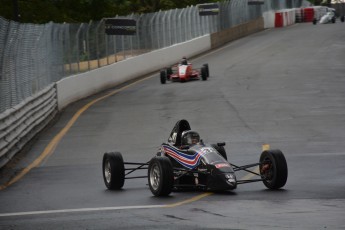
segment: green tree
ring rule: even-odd
[[[59,23],[65,22],[69,23],[74,22],[88,22],[91,20],[99,20],[106,17],[114,17],[117,15],[123,16],[133,13],[139,14],[144,13],[156,12],[160,10],[167,10],[177,8],[183,8],[187,6],[210,2],[218,2],[213,0],[203,1],[205,0],[182,0],[178,1],[170,0],[0,0],[0,16],[11,20],[15,19],[14,13],[15,9],[15,2],[17,2],[20,16],[19,21],[33,23],[45,23],[52,21]]]

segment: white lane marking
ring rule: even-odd
[[[0,213],[0,217],[23,216],[32,215],[51,214],[64,213],[83,212],[102,211],[122,210],[135,209],[143,209],[162,208],[167,206],[165,205],[144,205],[142,206],[129,206],[109,207],[87,208],[73,209],[71,209],[53,210],[39,211],[21,212],[7,213]]]
[[[186,203],[190,203],[198,200],[202,198],[214,194],[212,193],[204,193],[200,195],[187,200],[171,204],[159,205],[151,205],[133,206],[129,206],[107,207],[90,208],[70,209],[55,210],[37,211],[20,212],[8,213],[0,213],[0,217],[25,216],[32,215],[54,214],[61,213],[85,212],[98,211],[107,211],[120,210],[139,209],[143,209],[164,208],[170,208],[182,205]],[[243,180],[247,180],[251,179],[254,175],[252,174],[248,174],[242,178],[240,179]],[[257,173],[259,173],[259,167],[256,167],[253,171]]]
[[[305,157],[316,156],[321,157],[338,156],[344,156],[345,154],[345,152],[335,152],[331,153],[323,152],[321,153],[306,153],[290,154],[288,156],[289,158],[294,157]]]

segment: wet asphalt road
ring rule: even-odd
[[[85,111],[67,133],[50,156],[16,183],[0,191],[0,229],[345,229],[345,140],[345,23],[338,23],[326,25],[298,24],[287,28],[267,30],[239,40],[192,61],[196,68],[207,62],[210,67],[210,78],[206,81],[160,84],[158,74],[121,91],[115,95],[98,102]],[[211,194],[196,191],[172,193],[170,197],[154,198],[148,188],[146,179],[127,180],[122,191],[107,191],[104,185],[101,170],[102,154],[108,151],[120,151],[126,161],[146,162],[155,154],[159,145],[167,139],[173,126],[180,119],[187,119],[194,130],[198,131],[204,141],[212,143],[225,141],[228,157],[232,163],[240,165],[258,161],[263,143],[284,151],[290,172],[285,188],[277,191],[266,190],[262,182],[240,186],[234,191]],[[84,105],[100,96],[96,95],[68,106],[56,122],[42,133],[27,153],[21,155],[18,163],[1,172],[1,183],[40,155],[51,140]],[[246,177],[245,172],[237,177]]]

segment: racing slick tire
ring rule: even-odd
[[[104,153],[102,165],[103,175],[104,182],[107,188],[111,190],[117,190],[122,188],[124,184],[125,177],[125,173],[124,162],[121,153],[117,152],[111,152],[109,153]]]
[[[208,64],[203,64],[203,65],[206,69],[207,77],[209,77],[209,68]]]
[[[207,71],[205,66],[204,65],[201,69],[201,77],[203,81],[206,81],[207,79]]]
[[[260,164],[259,168],[260,170],[260,174],[263,180],[264,185],[268,188],[271,189],[278,189],[284,186],[286,183],[288,175],[288,171],[287,164],[285,157],[281,151],[279,150],[269,150],[262,152],[262,153],[260,157]]]
[[[225,148],[223,146],[219,146],[216,144],[211,144],[212,147],[217,150],[220,155],[226,160],[227,160],[227,154]]]
[[[148,182],[151,192],[156,196],[165,196],[169,195],[172,191],[174,182],[173,167],[171,162],[170,159],[164,156],[156,156],[151,159],[151,160],[149,164],[148,171]]]
[[[161,84],[165,84],[167,79],[166,71],[165,70],[161,70],[160,73],[160,78]]]

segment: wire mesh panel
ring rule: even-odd
[[[105,20],[76,24],[64,24],[48,23],[44,25],[22,24],[0,18],[0,113],[14,106],[30,96],[41,90],[48,85],[68,76],[98,68],[123,60],[127,58],[186,41],[208,34],[218,32],[258,18],[266,11],[300,6],[307,3],[303,0],[265,0],[263,5],[248,5],[248,0],[233,0],[218,2],[219,13],[215,15],[200,16],[198,6],[190,6],[186,8],[145,14],[134,14],[123,17],[113,17],[133,19],[136,21],[136,35],[106,35],[105,30]]]
[[[8,44],[7,43],[9,34],[10,26],[10,22],[7,21],[1,18],[0,19],[0,71],[0,112],[4,111],[6,109],[4,108],[9,108],[10,99],[10,95],[9,95],[11,91],[9,83],[10,85],[8,74],[8,70],[5,69],[5,64],[7,64],[8,60],[8,53],[9,53],[7,49]]]

